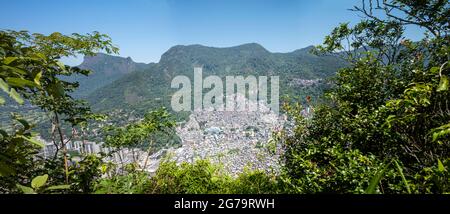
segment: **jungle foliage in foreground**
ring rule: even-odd
[[[12,133],[1,130],[0,159],[0,192],[11,193],[258,193],[449,193],[450,94],[449,87],[449,22],[450,12],[448,0],[415,1],[405,0],[363,1],[362,5],[354,8],[356,12],[363,14],[366,18],[354,26],[343,24],[334,29],[330,35],[326,37],[323,45],[316,48],[317,54],[337,54],[347,59],[351,65],[337,72],[333,88],[325,94],[326,102],[314,107],[314,116],[309,119],[301,117],[302,105],[286,102],[283,108],[295,125],[275,134],[275,140],[283,145],[285,154],[282,160],[284,167],[280,175],[270,175],[260,172],[246,172],[236,177],[232,177],[223,172],[221,168],[204,160],[191,164],[182,164],[178,166],[172,162],[164,162],[151,178],[134,164],[120,166],[103,161],[101,157],[88,155],[74,165],[67,153],[65,146],[71,137],[63,134],[62,127],[70,127],[72,132],[81,131],[91,120],[103,120],[102,115],[93,114],[87,104],[68,95],[78,85],[58,79],[60,75],[88,74],[88,71],[70,67],[59,62],[60,57],[81,54],[88,55],[100,50],[111,52],[117,51],[107,36],[97,33],[86,35],[75,34],[67,36],[56,33],[49,36],[8,31],[0,31],[0,88],[18,103],[31,102],[46,112],[51,120],[53,139],[59,150],[53,159],[43,160],[35,157],[41,145],[33,139],[32,126],[20,116],[13,116],[18,125]],[[110,128],[105,140],[111,146],[118,149],[136,146],[152,151],[152,136],[174,126],[165,110],[150,112],[143,120],[121,127]],[[404,27],[410,25],[419,26],[427,32],[421,41],[411,41],[404,37]],[[386,13],[383,17],[376,16],[376,11]]]

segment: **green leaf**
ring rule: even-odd
[[[55,185],[57,186],[52,186],[45,189],[47,190],[56,190],[69,189],[70,187],[70,185]]]
[[[366,194],[374,194],[376,193],[376,189],[384,174],[387,167],[387,165],[386,165],[379,171],[377,173],[371,180],[368,187],[365,191]]]
[[[22,191],[23,193],[28,194],[36,194],[36,192],[30,187],[25,186],[18,184],[16,184],[16,187]]]
[[[0,78],[0,89],[1,89],[5,92],[9,94],[9,86],[4,80]]]
[[[37,87],[37,85],[36,83],[25,79],[19,78],[7,78],[6,81],[7,81],[9,85],[17,87],[22,87],[22,88],[26,86],[31,87]]]
[[[42,71],[38,73],[37,73],[34,79],[34,82],[38,85],[40,86],[40,80],[42,76]]]
[[[436,91],[439,92],[448,90],[449,82],[449,80],[447,76],[443,75],[444,76],[441,76],[440,80],[439,85]]]
[[[411,191],[408,183],[404,175],[403,170],[402,168],[396,160],[393,160],[401,176],[402,180],[406,187],[408,193],[411,194]]]
[[[440,137],[440,133],[438,132],[434,132],[432,135],[432,141],[435,142],[436,142],[436,140]]]
[[[47,183],[48,175],[46,174],[44,175],[35,177],[32,181],[31,184],[32,188],[36,189],[40,188],[45,185],[46,181]]]
[[[0,105],[4,105],[6,101],[5,100],[3,97],[0,97]]]
[[[433,67],[430,69],[430,73],[433,74],[439,74],[439,72],[440,68],[438,67]]]
[[[55,82],[50,85],[49,91],[52,96],[56,98],[60,98],[64,96],[65,90],[64,92],[64,87],[59,82]]]
[[[38,52],[34,54],[35,57],[41,59],[39,60],[44,60],[45,62],[46,58],[45,54]]]
[[[64,63],[60,62],[61,61],[56,61],[56,63],[61,69],[65,71],[66,69]]]
[[[29,124],[25,119],[17,118],[16,119],[17,121],[23,125],[26,130],[30,129],[31,126]]]
[[[435,128],[431,130],[432,136],[432,141],[435,142],[439,139],[440,139],[450,134],[450,123],[446,124],[445,124],[439,127]]]
[[[14,88],[12,88],[9,94],[11,97],[12,98],[18,103],[21,105],[25,102],[24,101],[21,97],[16,91]]]
[[[33,144],[34,144],[43,148],[44,146],[44,144],[43,143],[36,140],[32,138],[29,138],[25,136],[21,135],[20,138],[21,138]]]
[[[439,160],[441,159],[438,159],[438,169],[440,172],[444,172],[445,170],[443,163]]]
[[[5,65],[3,65],[1,66],[0,67],[3,70],[8,70],[13,72],[13,74],[16,73],[16,74],[25,75],[27,74],[27,72],[19,68],[11,66]]]
[[[17,57],[6,57],[3,61],[3,62],[5,65],[9,65],[9,64],[17,59]]]

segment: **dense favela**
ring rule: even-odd
[[[22,0],[3,4],[8,10],[0,16],[0,193],[9,194],[65,194],[69,193],[100,194],[300,194],[323,193],[378,194],[442,194],[450,192],[450,101],[449,81],[450,75],[449,36],[450,3],[444,0],[408,1],[404,0],[322,1],[265,1],[200,1],[187,4],[183,1],[83,2],[38,2]],[[193,206],[188,203],[177,202],[179,206]],[[19,14],[30,14],[25,19]]]

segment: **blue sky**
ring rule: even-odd
[[[0,29],[27,30],[46,34],[57,31],[67,34],[75,32],[80,33],[86,33],[96,31],[110,35],[114,43],[120,47],[120,55],[125,57],[129,56],[138,62],[157,62],[162,54],[171,47],[175,45],[201,44],[206,46],[223,47],[233,46],[245,43],[257,42],[272,52],[288,52],[311,45],[320,44],[325,36],[336,26],[342,22],[355,23],[360,19],[355,13],[347,10],[353,6],[359,4],[360,0],[224,0],[84,0],[71,1],[57,0],[20,0],[8,1],[0,0]],[[412,38],[419,38],[421,33],[417,30],[413,30],[408,32]],[[72,60],[65,60],[70,64],[78,64],[82,59]]]

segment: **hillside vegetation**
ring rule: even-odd
[[[193,70],[195,66],[202,66],[204,78],[210,75],[216,75],[220,77],[241,75],[245,77],[249,75],[260,76],[280,76],[280,95],[313,96],[317,98],[326,86],[326,79],[331,76],[340,68],[346,65],[345,61],[335,56],[319,56],[309,53],[310,48],[301,49],[290,53],[271,53],[258,44],[253,43],[227,48],[215,48],[198,45],[180,46],[174,46],[163,54],[159,63],[149,65],[144,69],[126,75],[110,84],[90,93],[87,99],[95,109],[104,111],[116,108],[120,108],[145,112],[148,108],[165,107],[169,108],[171,96],[176,90],[169,87],[173,78],[178,75],[189,76],[193,82]],[[308,87],[303,85],[295,84],[295,79],[321,80],[319,84]],[[87,68],[94,70],[99,66],[97,63]]]
[[[126,67],[121,78],[96,89],[87,97],[95,110],[120,108],[144,111],[142,119],[127,120],[117,124],[107,124],[105,115],[96,113],[87,102],[70,95],[80,86],[69,79],[77,75],[89,76],[90,71],[84,68],[67,66],[59,61],[62,57],[82,55],[92,56],[101,51],[117,55],[118,50],[107,35],[96,32],[84,35],[77,34],[65,35],[58,33],[46,35],[12,31],[0,31],[0,104],[5,105],[7,99],[18,104],[20,108],[31,103],[49,118],[45,122],[51,128],[50,136],[57,149],[53,158],[43,159],[38,155],[44,145],[33,137],[37,135],[26,111],[13,115],[10,128],[0,127],[0,192],[5,193],[327,193],[442,194],[450,192],[450,101],[449,79],[450,75],[450,42],[449,31],[450,3],[445,0],[411,1],[407,0],[385,1],[364,1],[353,10],[364,18],[355,25],[344,23],[333,29],[320,46],[285,54],[271,53],[255,43],[229,48],[211,48],[198,45],[174,47],[164,54],[159,63],[144,65],[143,71],[134,72],[139,66]],[[280,173],[276,175],[255,171],[246,171],[236,176],[227,174],[220,165],[211,164],[208,160],[200,160],[193,164],[185,163],[178,165],[168,159],[163,161],[157,171],[151,175],[142,170],[136,162],[126,164],[109,162],[107,158],[120,149],[142,149],[151,152],[155,149],[154,139],[173,130],[176,124],[173,115],[165,109],[147,111],[152,107],[164,106],[164,98],[171,94],[167,84],[175,74],[192,75],[192,65],[203,65],[206,74],[252,74],[256,75],[279,74],[284,85],[293,78],[311,79],[328,77],[338,69],[321,102],[307,104],[315,111],[310,117],[303,117],[304,101],[286,99],[283,103],[283,113],[287,114],[291,125],[275,132],[271,141],[285,149],[280,161],[284,163]],[[86,155],[76,160],[68,153],[67,144],[89,130],[89,124],[101,124],[105,132],[101,139],[112,148],[112,153]],[[420,41],[412,41],[404,35],[406,26],[420,27],[426,32]],[[342,57],[342,65],[336,57]]]

